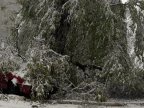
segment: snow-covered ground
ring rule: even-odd
[[[7,101],[0,101],[0,108],[32,108],[32,104],[28,102],[16,101],[11,101],[5,102]],[[56,104],[58,105],[38,105],[38,108],[78,108],[78,106],[76,105],[62,105]]]
[[[79,108],[79,106],[78,105],[74,105],[62,104],[41,104],[41,105],[37,103],[23,101],[15,100],[12,100],[8,101],[0,101],[0,108],[34,108],[31,106],[35,106],[34,105],[39,107],[37,108]]]
[[[6,100],[5,96],[3,96],[3,100],[0,100],[0,108],[144,108],[143,104],[144,102],[144,100],[132,100],[134,101],[130,100],[111,100],[108,102],[107,103],[115,102],[120,103],[118,102],[122,103],[126,103],[124,102],[128,103],[127,105],[122,107],[118,106],[104,106],[88,105],[81,105],[65,104],[47,104],[49,103],[45,104],[41,104],[37,102],[33,102],[29,100],[30,101],[26,100],[28,101],[24,101],[24,98],[19,96],[11,95],[7,96],[8,97]],[[38,107],[33,107],[36,106]],[[0,96],[1,98],[1,94]]]
[[[33,108],[32,106],[36,105],[37,106],[39,107],[37,108],[144,108],[144,106],[140,106],[132,104],[127,105],[127,106],[122,107],[116,106],[118,107],[114,106],[99,106],[91,105],[93,106],[84,105],[80,106],[80,105],[63,104],[41,104],[41,105],[37,103],[28,102],[16,100],[12,100],[10,101],[0,101],[0,108]]]

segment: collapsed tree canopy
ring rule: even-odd
[[[57,53],[63,55],[68,55],[71,59],[69,64],[72,64],[71,71],[72,73],[74,70],[74,75],[69,77],[72,79],[77,76],[77,73],[81,75],[80,71],[85,71],[85,67],[92,67],[87,70],[95,74],[98,70],[102,70],[104,74],[105,81],[112,80],[111,78],[106,78],[112,76],[119,75],[117,79],[112,79],[118,81],[121,86],[122,82],[126,83],[126,79],[122,77],[123,82],[120,80],[122,75],[129,77],[128,75],[132,73],[135,68],[140,68],[136,64],[136,62],[143,63],[143,53],[144,49],[143,44],[143,32],[144,28],[143,23],[143,18],[144,0],[130,0],[127,4],[122,4],[120,0],[57,0],[18,0],[22,7],[21,11],[18,15],[16,23],[16,27],[14,28],[12,34],[13,46],[15,46],[19,55],[27,60],[34,54],[31,54],[33,48],[40,50],[43,49],[52,49]],[[134,36],[133,41],[132,48],[129,48],[132,37],[130,36]],[[133,54],[130,53],[129,49],[133,49]],[[74,68],[76,67],[82,68],[79,70]],[[79,80],[78,77],[77,82],[82,80],[85,78]],[[99,65],[101,67],[95,67]]]

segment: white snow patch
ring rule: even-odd
[[[27,81],[26,80],[23,84],[23,85],[27,85],[31,86],[31,84]]]
[[[128,0],[121,0],[124,5],[126,3],[130,1]]]
[[[14,78],[11,80],[14,85],[16,86],[17,82],[17,80],[18,79]]]
[[[24,63],[20,64],[20,66],[21,68],[18,70],[13,72],[14,75],[19,76],[22,78],[27,74],[26,67],[27,67],[27,63]]]
[[[5,48],[5,43],[3,42],[1,42],[1,48]]]

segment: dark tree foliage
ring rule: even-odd
[[[128,3],[124,4],[119,0],[17,0],[22,5],[22,9],[19,14],[20,18],[18,17],[20,20],[17,24],[18,29],[14,29],[13,35],[14,45],[17,49],[19,54],[25,57],[25,58],[29,58],[28,52],[33,48],[38,48],[42,49],[42,45],[48,49],[52,49],[56,52],[61,55],[66,55],[70,58],[69,63],[69,69],[66,75],[69,74],[68,78],[72,85],[71,87],[76,87],[82,83],[99,82],[106,87],[109,94],[115,93],[116,96],[124,96],[120,94],[124,94],[126,96],[132,95],[135,93],[132,91],[139,91],[136,95],[143,94],[143,89],[144,85],[140,81],[143,75],[143,70],[137,62],[143,64],[143,49],[144,51],[143,42],[143,30],[144,32],[143,23],[143,16],[144,1],[136,0],[130,0]],[[133,47],[134,50],[132,54],[130,52],[131,48],[128,47]],[[133,35],[133,45],[131,45],[131,38]],[[95,95],[97,96],[102,93],[97,92]],[[88,74],[88,78],[85,77],[84,73]],[[129,17],[129,22],[125,20]],[[118,93],[119,89],[123,92]],[[94,86],[93,84],[88,87]]]

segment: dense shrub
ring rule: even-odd
[[[127,98],[142,98],[144,95],[144,71],[139,69],[132,69],[129,73],[129,71],[124,72],[121,70],[120,72],[120,70],[113,73],[111,73],[111,74],[107,80],[107,84],[108,90],[110,94],[110,96],[114,97]]]
[[[26,79],[29,80],[32,85],[32,96],[36,99],[42,100],[43,99],[50,99],[52,94],[58,93],[62,93],[64,88],[66,88],[67,84],[69,83],[68,80],[67,73],[68,65],[67,61],[66,61],[64,56],[59,55],[53,51],[52,50],[48,50],[41,56],[35,56],[33,57],[31,62],[29,63],[27,67],[28,67],[28,72],[26,76]]]
[[[18,65],[15,61],[9,60],[5,62],[2,62],[1,64],[0,71],[7,72],[18,70],[20,68],[19,63]]]
[[[28,75],[29,75],[31,83],[32,83],[32,86],[33,96],[36,95],[36,97],[41,98],[46,98],[46,94],[47,96],[49,92],[53,90],[53,86],[57,86],[56,85],[50,74],[50,70],[49,67],[44,64],[40,63],[33,63],[35,64],[30,64],[28,65],[29,71]],[[36,92],[38,94],[33,94]],[[48,93],[45,92],[48,91]]]

